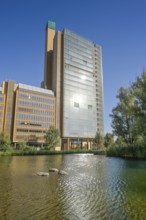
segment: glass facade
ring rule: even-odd
[[[64,31],[64,44],[63,52],[64,50],[63,59],[64,68],[63,79],[63,137],[72,137],[93,138],[97,130],[97,124],[96,101],[96,87],[94,77],[94,45],[93,43],[66,29]]]

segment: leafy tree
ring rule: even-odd
[[[53,149],[55,148],[55,147],[59,142],[60,136],[59,134],[59,130],[54,127],[55,126],[50,126],[47,132],[46,133],[45,138],[47,145],[47,149],[50,149],[48,150]]]
[[[113,108],[112,113],[110,116],[112,117],[112,123],[113,133],[117,136],[121,136],[127,144],[133,143],[134,138],[133,131],[134,133],[135,119],[135,110],[136,108],[135,99],[132,88],[130,88],[130,87],[126,89],[122,87],[121,87],[117,96],[117,97],[119,100],[119,102],[115,108]]]
[[[146,141],[146,138],[142,135],[138,135],[135,137],[134,144],[140,146],[144,146]]]
[[[123,137],[119,136],[118,136],[115,142],[115,146],[119,147],[126,146],[127,145],[124,140]]]
[[[12,149],[10,145],[10,140],[8,136],[2,132],[1,134],[0,132],[0,150],[3,151],[7,151]]]
[[[105,137],[104,138],[104,146],[106,147],[110,147],[114,145],[114,135],[110,133],[106,133]]]
[[[93,143],[97,148],[102,149],[104,146],[104,139],[103,135],[99,132],[96,132],[95,139],[94,137]]]
[[[135,131],[135,135],[142,135],[146,136],[146,72],[143,72],[141,76],[142,77],[137,77],[136,81],[132,84],[132,87],[136,101],[137,106],[136,113],[136,122]]]
[[[141,76],[136,78],[135,82],[128,88],[126,89],[122,87],[119,90],[117,97],[119,100],[119,102],[115,108],[113,108],[112,113],[110,116],[112,117],[112,126],[114,135],[118,136],[116,143],[120,145],[120,146],[129,144],[133,144],[141,146],[145,145],[146,141],[146,73],[144,70]]]

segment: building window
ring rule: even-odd
[[[91,110],[92,110],[92,105],[88,105],[88,109]]]
[[[85,60],[82,61],[84,62],[82,63],[87,64],[87,61]]]
[[[75,102],[74,103],[74,107],[79,108],[79,103]]]
[[[6,116],[7,118],[11,118],[12,116],[11,112],[10,114],[9,112]]]

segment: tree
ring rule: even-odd
[[[99,132],[96,132],[95,139],[94,137],[93,143],[97,148],[102,149],[104,146],[104,139],[103,135]]]
[[[115,146],[119,147],[126,146],[127,145],[124,140],[123,137],[119,136],[118,136],[115,142]]]
[[[59,142],[60,136],[59,134],[59,130],[54,127],[55,126],[50,126],[47,132],[46,133],[45,138],[47,145],[47,149],[50,149],[48,150],[53,149],[55,148],[55,147]]]
[[[104,146],[107,147],[105,148],[110,147],[114,145],[114,135],[110,133],[106,133],[105,137],[104,138]]]
[[[9,137],[5,134],[3,132],[1,133],[0,134],[0,150],[2,151],[6,151],[11,150],[10,141]]]
[[[146,136],[146,73],[144,70],[141,76],[142,77],[137,77],[136,81],[132,84],[132,87],[136,101],[137,105],[136,116],[136,122],[135,131],[135,135],[142,135]]]
[[[113,108],[112,113],[110,116],[112,117],[112,126],[114,135],[118,136],[116,143],[119,142],[119,145],[122,139],[122,144],[127,145],[128,144],[144,145],[146,141],[146,73],[144,70],[141,76],[136,78],[135,82],[128,88],[126,89],[122,87],[119,90],[117,97],[119,100],[119,102],[115,108]]]
[[[135,138],[134,144],[140,146],[144,146],[146,142],[146,137],[145,137],[142,135],[137,135]]]
[[[132,88],[130,87],[126,89],[122,87],[121,87],[117,96],[117,97],[119,100],[119,102],[115,108],[113,108],[112,113],[110,116],[112,117],[112,125],[113,131],[116,136],[121,136],[124,140],[125,142],[129,144],[133,143],[134,137],[133,132],[134,134],[135,118],[135,112],[136,106],[135,99]]]

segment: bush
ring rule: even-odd
[[[34,151],[37,149],[35,147],[29,146],[25,143],[23,142],[18,142],[17,145],[17,149],[21,151]]]
[[[143,146],[129,146],[125,147],[121,146],[123,147],[112,147],[107,150],[107,156],[112,156],[119,157],[130,158],[145,159],[146,159],[146,146],[142,147]]]
[[[2,132],[0,135],[0,151],[12,151],[12,148],[10,144],[10,140],[9,137]]]
[[[22,142],[18,142],[16,148],[16,149],[24,151],[22,150],[25,150],[26,146],[27,146],[26,143]]]

